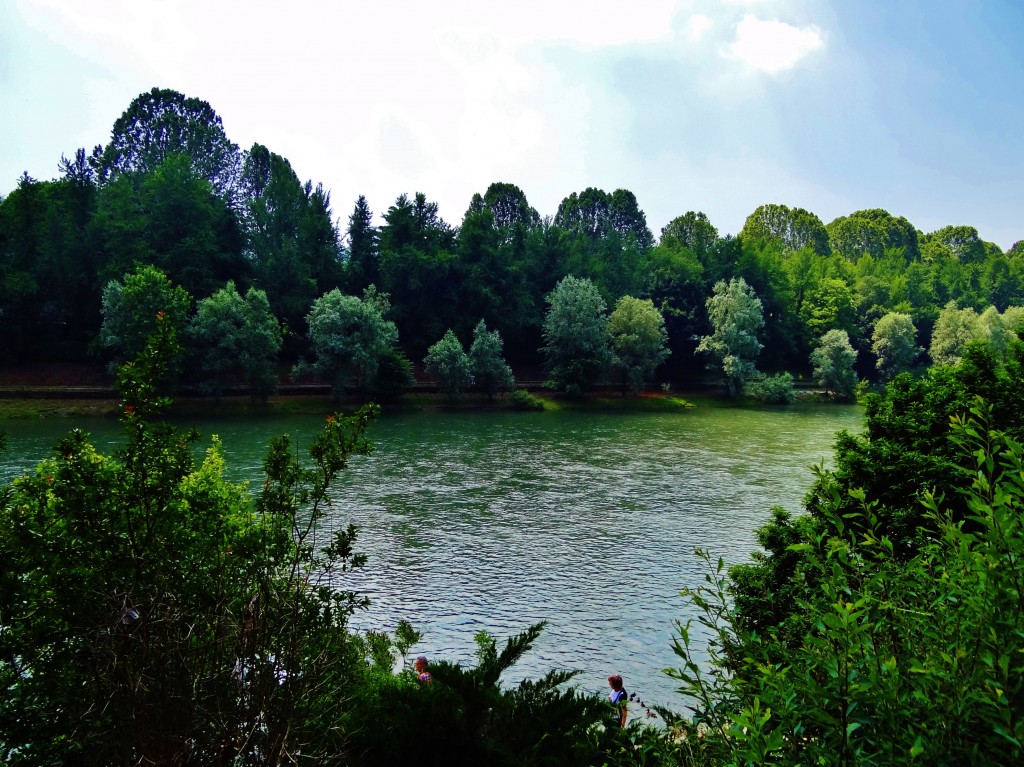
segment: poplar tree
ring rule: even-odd
[[[745,381],[756,373],[755,360],[762,347],[756,335],[764,325],[761,301],[743,278],[733,278],[729,282],[719,281],[714,287],[712,296],[707,302],[708,317],[713,329],[712,334],[702,337],[696,351],[709,353],[723,372],[730,397],[742,396]]]

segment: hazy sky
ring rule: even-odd
[[[258,142],[289,159],[300,179],[324,183],[343,228],[359,193],[379,215],[402,193],[424,192],[456,226],[474,194],[496,180],[518,184],[542,215],[554,215],[561,198],[591,186],[633,190],[655,236],[669,220],[690,210],[703,210],[722,233],[736,233],[757,205],[772,202],[807,208],[826,222],[859,209],[882,207],[928,232],[948,224],[967,224],[1004,248],[1024,237],[1024,6],[1019,1],[881,0],[587,0],[518,0],[514,3],[311,0],[224,2],[217,0],[0,0],[0,196],[12,190],[23,170],[38,179],[55,178],[60,155],[107,142],[113,124],[135,96],[158,85],[207,101],[222,118],[228,137],[245,150]]]

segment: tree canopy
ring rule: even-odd
[[[616,366],[622,371],[623,387],[635,394],[642,388],[644,382],[670,354],[666,346],[667,338],[663,317],[650,299],[639,299],[624,295],[617,303],[608,320],[608,327]]]
[[[573,394],[579,394],[605,377],[612,360],[606,305],[596,287],[590,280],[567,276],[561,280],[547,298],[549,306],[544,323],[544,343],[543,351],[551,387]]]
[[[341,398],[349,385],[368,391],[372,390],[382,361],[390,354],[398,342],[398,331],[393,321],[386,319],[390,306],[387,296],[378,293],[371,287],[365,291],[362,298],[343,294],[336,288],[315,301],[308,317],[309,336],[315,356],[311,363],[298,366],[296,373],[310,372],[329,380],[336,398]]]
[[[233,280],[241,296],[250,288],[262,290],[283,331],[281,358],[290,364],[313,354],[306,320],[316,299],[335,289],[355,297],[371,286],[390,297],[391,317],[401,335],[401,354],[419,360],[447,328],[465,340],[481,318],[501,335],[510,365],[536,370],[543,362],[545,298],[567,275],[591,281],[609,308],[625,296],[651,300],[664,318],[670,356],[664,371],[674,378],[688,378],[699,368],[698,341],[712,332],[705,308],[717,282],[742,278],[762,302],[759,365],[769,375],[788,371],[799,377],[811,374],[810,353],[829,330],[844,330],[858,354],[857,373],[875,386],[884,380],[873,346],[876,324],[887,314],[909,315],[921,347],[929,348],[943,307],[952,300],[962,310],[1003,312],[1024,304],[1024,264],[1018,243],[1005,252],[965,223],[920,232],[904,217],[879,208],[856,210],[825,225],[812,211],[775,203],[757,206],[737,236],[720,233],[704,213],[691,210],[668,221],[656,243],[634,192],[588,188],[564,197],[553,215],[541,215],[515,183],[499,180],[472,197],[460,222],[446,221],[426,193],[402,194],[376,218],[372,201],[358,196],[346,221],[338,225],[329,190],[310,179],[300,179],[288,160],[259,142],[242,152],[228,136],[219,116],[206,101],[158,87],[136,97],[114,125],[108,145],[59,159],[61,179],[41,182],[25,176],[0,204],[0,309],[6,330],[0,351],[9,362],[84,361],[99,346],[101,294],[106,284],[143,265],[155,266],[200,302]]]
[[[761,301],[743,278],[735,278],[728,283],[721,281],[714,286],[714,294],[707,302],[707,311],[713,330],[711,334],[702,338],[696,350],[710,354],[721,369],[731,396],[737,396],[743,392],[745,381],[756,372],[755,361],[762,347],[758,334],[764,324]]]

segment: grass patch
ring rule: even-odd
[[[380,403],[385,412],[443,410],[507,410],[556,412],[562,410],[584,410],[598,412],[681,412],[694,406],[693,402],[677,396],[651,393],[623,398],[617,394],[596,394],[575,398],[552,392],[530,392],[519,390],[492,401],[482,395],[466,394],[453,404],[443,395],[435,393],[410,393],[398,400]],[[352,397],[336,403],[329,395],[289,395],[274,395],[265,403],[254,403],[246,396],[230,396],[221,398],[177,396],[167,416],[176,417],[261,417],[283,415],[325,415],[341,410],[349,412],[365,402]],[[119,401],[115,399],[94,399],[13,397],[0,400],[0,419],[20,419],[46,417],[116,417],[119,413]]]
[[[116,416],[119,411],[117,400],[99,399],[15,398],[0,400],[0,419],[57,418],[98,417]]]
[[[694,406],[692,402],[672,395],[650,394],[623,397],[616,395],[598,394],[575,398],[560,396],[554,396],[546,400],[546,410],[579,410],[613,412],[682,412]]]

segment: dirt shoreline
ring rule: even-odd
[[[117,416],[119,399],[114,386],[114,378],[101,363],[36,363],[0,366],[0,418],[99,416]],[[244,387],[231,388],[220,399],[186,390],[177,393],[170,414],[174,416],[205,415],[329,414],[338,410],[350,411],[362,403],[362,399],[350,398],[338,402],[333,399],[329,385],[312,383],[298,384],[283,379],[277,392],[264,403],[253,403]],[[671,409],[685,401],[679,398],[716,399],[718,392],[705,381],[692,382],[683,392],[667,395],[654,383],[638,397],[623,397],[619,387],[602,388],[581,400],[568,398],[544,388],[541,371],[531,370],[516,380],[516,388],[524,389],[544,401],[549,409],[577,408],[614,409]],[[398,401],[381,403],[385,411],[420,409],[456,409],[460,410],[510,408],[508,398],[497,398],[492,402],[482,395],[467,392],[454,404],[438,391],[438,387],[421,374],[412,388]]]

